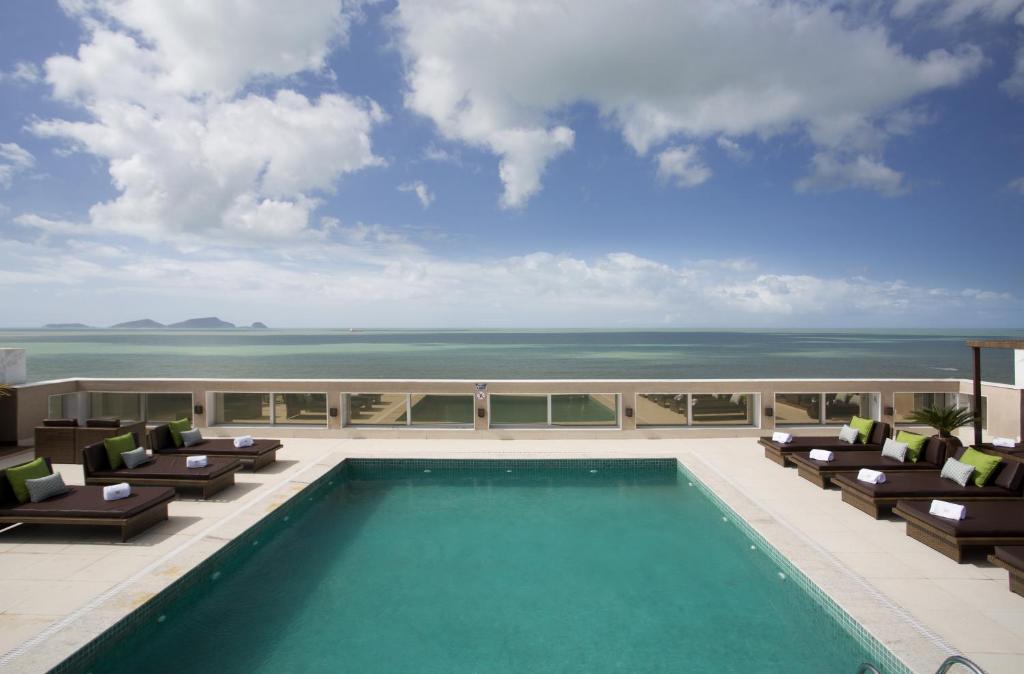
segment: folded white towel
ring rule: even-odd
[[[828,462],[832,461],[834,458],[834,454],[832,451],[823,449],[811,449],[808,457],[813,460]]]
[[[965,518],[966,514],[966,508],[964,505],[956,504],[939,500],[932,500],[929,510],[929,513],[935,516],[953,520],[961,520]]]
[[[884,472],[863,468],[858,473],[857,480],[874,484],[882,484],[887,480]]]
[[[131,488],[129,484],[125,482],[106,486],[103,489],[103,497],[105,501],[111,501],[125,498],[131,495]]]
[[[247,435],[234,438],[233,442],[234,448],[242,448],[252,446],[254,443],[254,438],[250,435]]]
[[[1016,445],[1015,441],[1011,438],[997,437],[992,440],[991,444],[996,447],[1007,448],[1013,449]]]
[[[772,441],[778,443],[785,444],[791,442],[794,437],[789,433],[777,431],[773,433],[772,437]]]
[[[186,457],[186,468],[200,468],[208,466],[208,459],[206,455],[195,455]]]

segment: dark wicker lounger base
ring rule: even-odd
[[[832,461],[828,462],[810,459],[809,452],[799,452],[791,454],[789,459],[797,467],[799,475],[823,489],[827,487],[835,476],[865,468],[882,471],[886,473],[913,473],[924,472],[938,474],[945,460],[948,449],[947,443],[940,438],[930,438],[922,451],[920,460],[915,463],[898,461],[881,455],[881,450],[875,451],[867,450],[836,452]]]
[[[919,541],[958,562],[962,562],[966,556],[975,553],[990,553],[996,545],[1024,545],[1024,498],[1012,501],[986,501],[969,503],[965,520],[955,521],[936,517],[928,513],[930,501],[900,500],[892,511],[907,522],[907,535]]]
[[[988,560],[995,565],[1007,570],[1009,574],[1009,588],[1012,592],[1024,596],[1024,546],[996,546],[993,554],[988,556]]]
[[[850,444],[840,441],[834,436],[824,437],[820,436],[804,437],[794,437],[790,443],[779,443],[774,441],[769,437],[760,437],[758,443],[764,447],[764,457],[782,466],[791,464],[790,456],[796,452],[806,452],[812,449],[825,449],[837,452],[872,450],[880,453],[885,439],[889,436],[890,428],[889,424],[881,422],[876,422],[867,443]]]
[[[0,523],[10,523],[115,527],[119,529],[122,541],[126,541],[157,523],[168,518],[168,503],[175,497],[172,489],[156,487],[145,487],[133,488],[132,496],[114,501],[103,501],[101,486],[72,486],[68,493],[50,498],[39,503],[28,503],[4,506],[0,510]]]

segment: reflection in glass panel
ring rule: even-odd
[[[491,421],[493,425],[548,425],[548,401],[546,395],[533,396],[529,395],[491,395],[490,399]]]
[[[215,424],[269,425],[271,420],[270,413],[270,393],[244,393],[227,392],[214,394],[215,412]]]
[[[618,394],[556,394],[551,396],[551,421],[553,425],[594,426],[613,426],[617,424]]]
[[[146,393],[145,397],[147,422],[165,422],[185,418],[191,420],[193,411],[192,398],[191,393]]]
[[[408,396],[404,394],[374,393],[355,393],[347,395],[347,425],[382,425],[386,426],[407,425],[407,404]]]
[[[107,417],[112,417],[127,421],[136,421],[143,420],[141,405],[141,395],[137,393],[93,392],[89,394],[89,414],[90,418]]]
[[[913,411],[931,407],[946,407],[956,404],[957,400],[956,394],[952,393],[896,393],[894,397],[895,401],[895,424],[907,424],[911,423],[908,417]]]
[[[692,406],[692,425],[713,425],[718,426],[741,425],[750,425],[754,423],[753,412],[754,396],[750,394],[694,394]]]
[[[663,426],[686,425],[688,417],[688,395],[684,393],[676,394],[639,394],[636,398],[635,418],[638,426]]]
[[[48,408],[47,417],[51,419],[66,418],[74,416],[66,410],[65,400],[74,394],[56,394],[48,396]]]
[[[870,418],[870,407],[871,393],[851,393],[825,393],[825,423],[830,424],[844,424],[849,422],[854,415],[864,418]]]
[[[411,424],[416,425],[450,425],[454,424],[463,425],[473,425],[474,396],[467,395],[413,394],[411,398]]]
[[[775,399],[774,412],[777,426],[790,425],[804,425],[820,423],[820,407],[821,395],[816,393],[809,394],[805,393],[775,393]]]
[[[304,425],[327,426],[327,397],[326,393],[276,393],[274,397],[274,425]]]
[[[961,407],[965,407],[969,410],[973,410],[973,394],[951,394],[951,397],[954,397],[957,405]],[[982,428],[987,430],[987,398],[982,395],[981,404]]]

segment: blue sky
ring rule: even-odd
[[[618,4],[426,1],[350,3],[310,0],[299,15],[288,2],[237,3],[191,0],[157,6],[135,0],[7,0],[0,7],[0,238],[6,253],[0,277],[8,326],[70,321],[99,325],[146,317],[168,322],[200,314],[285,326],[490,327],[1022,327],[1024,217],[1024,0],[913,0],[849,2],[649,1],[623,10]]]

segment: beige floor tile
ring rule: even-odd
[[[52,617],[43,616],[10,615],[0,614],[0,655],[5,654],[9,651],[19,646],[24,642],[34,637],[52,623]]]
[[[64,616],[81,607],[97,596],[110,589],[116,583],[108,581],[66,581],[33,582],[35,589],[31,596],[24,598],[9,608],[4,614]]]

